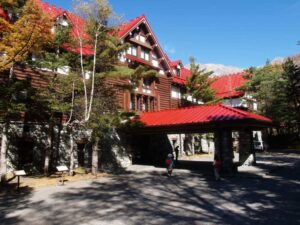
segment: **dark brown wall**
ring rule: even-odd
[[[128,106],[129,107],[130,96],[128,91],[122,89],[120,86],[128,84],[128,80],[115,79],[111,78],[107,78],[105,82],[106,85],[111,86],[111,88],[115,90],[117,101],[120,108],[125,111],[127,111],[129,110]]]
[[[171,78],[169,77],[164,76],[166,75],[161,75],[159,78],[159,82],[157,85],[157,90],[159,94],[159,106],[160,106],[159,110],[169,109],[171,106]]]

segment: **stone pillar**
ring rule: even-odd
[[[223,130],[222,133],[222,139],[221,144],[222,142],[221,148],[222,148],[221,152],[222,170],[227,173],[232,173],[233,171],[233,157],[234,159],[233,151],[232,138],[232,134],[231,130]]]
[[[239,133],[239,161],[240,165],[254,165],[256,162],[255,153],[253,147],[253,142],[252,131],[247,129],[243,130],[240,130]]]
[[[216,132],[215,133],[215,141],[214,139],[215,147],[215,156],[217,155],[221,159],[222,165],[222,172],[225,173],[232,173],[234,168],[233,160],[234,156],[233,154],[232,137],[231,130],[220,130]]]

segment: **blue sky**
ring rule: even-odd
[[[126,20],[145,14],[154,32],[158,38],[160,43],[171,59],[181,59],[186,65],[190,56],[195,57],[199,63],[210,63],[221,64],[245,68],[252,66],[259,66],[265,63],[267,59],[272,59],[278,57],[293,55],[300,52],[300,45],[297,45],[297,41],[300,40],[300,0],[190,0],[181,1],[177,0],[109,0],[114,10]],[[71,9],[71,0],[48,0],[49,3],[53,4],[66,9]]]

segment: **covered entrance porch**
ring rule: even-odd
[[[238,149],[239,156],[236,165],[243,165],[248,159],[255,164],[255,152],[253,146],[253,136],[252,131],[261,130],[272,125],[272,121],[268,118],[249,112],[244,111],[219,104],[213,105],[206,105],[177,109],[167,110],[156,112],[144,113],[137,119],[144,124],[144,126],[134,129],[133,133],[132,144],[134,153],[133,163],[145,163],[155,165],[163,164],[165,158],[168,153],[174,153],[175,144],[169,137],[176,134],[183,134],[187,135],[191,134],[212,133],[214,146],[213,157],[218,156],[222,162],[222,171],[230,173],[236,170],[236,166],[234,163],[234,147]],[[232,138],[234,133],[236,138]]]

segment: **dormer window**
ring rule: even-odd
[[[65,15],[62,16],[57,18],[57,25],[63,26],[64,27],[68,27],[69,25],[69,23]]]
[[[176,68],[175,72],[176,76],[180,77],[181,75],[181,69],[180,68]]]
[[[140,41],[144,43],[146,42],[146,37],[142,35],[140,35]]]
[[[133,35],[134,36],[132,37],[138,41],[143,42],[141,43],[146,43],[146,37],[145,36],[138,33],[136,33]]]

